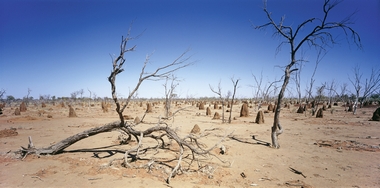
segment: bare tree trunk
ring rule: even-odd
[[[36,155],[45,154],[52,154],[52,155],[60,153],[66,148],[77,142],[81,140],[100,133],[109,132],[115,129],[119,129],[121,125],[120,121],[116,121],[105,125],[87,130],[77,134],[69,137],[55,144],[45,148],[42,148],[38,149],[33,146],[34,144],[30,142],[28,148],[26,148],[22,147],[21,152],[22,152],[22,156],[26,157],[29,154],[38,154]]]
[[[320,19],[316,18],[311,18],[304,21],[293,30],[293,27],[284,25],[284,21],[285,17],[282,17],[279,23],[275,23],[271,16],[272,14],[267,9],[265,0],[264,3],[264,11],[268,19],[267,23],[259,26],[255,26],[255,29],[263,29],[269,27],[273,27],[275,30],[273,35],[278,36],[283,39],[277,49],[277,53],[283,44],[290,44],[291,62],[286,66],[284,80],[280,93],[279,93],[277,105],[274,118],[274,123],[272,129],[272,143],[274,148],[279,148],[278,137],[283,131],[279,121],[279,117],[281,108],[281,104],[291,73],[298,70],[297,68],[291,69],[294,64],[301,61],[296,59],[296,54],[302,47],[306,43],[310,46],[316,47],[319,51],[317,62],[322,51],[325,51],[325,47],[336,42],[335,41],[331,31],[333,29],[343,29],[346,36],[350,33],[356,45],[361,48],[360,38],[357,32],[347,25],[351,23],[349,17],[340,22],[332,22],[327,19],[330,11],[340,2],[335,1],[325,0],[323,6],[324,17]],[[306,25],[315,24],[310,31],[306,31],[306,34],[299,34],[299,31],[305,29]]]
[[[233,92],[231,104],[230,109],[230,113],[228,123],[231,123],[232,119],[231,121],[232,112],[232,108],[234,103],[234,100],[236,92],[237,87],[239,80],[238,78],[236,81],[232,78],[231,79],[231,80],[233,84],[234,88],[234,92]]]
[[[278,136],[283,133],[283,130],[281,125],[280,124],[280,114],[282,102],[283,97],[290,78],[290,73],[291,73],[290,69],[291,67],[292,66],[288,65],[285,71],[285,76],[284,81],[278,96],[277,103],[274,116],[274,121],[273,125],[271,129],[272,130],[271,132],[272,146],[276,148],[279,148],[280,146],[278,142]]]

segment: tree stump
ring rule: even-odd
[[[77,117],[77,116],[74,109],[73,109],[71,105],[69,105],[69,117]]]
[[[323,109],[321,108],[319,109],[318,110],[316,116],[316,118],[323,118]]]
[[[248,117],[249,115],[249,111],[248,104],[247,103],[243,103],[242,107],[241,108],[240,117]]]
[[[258,124],[263,124],[264,122],[264,114],[262,110],[258,111],[255,122]]]
[[[207,116],[211,115],[211,111],[209,107],[207,107],[206,110],[206,114]]]

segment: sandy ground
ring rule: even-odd
[[[206,116],[206,110],[200,110],[195,106],[184,104],[173,106],[173,111],[184,107],[188,107],[176,115],[174,119],[166,121],[170,127],[177,130],[181,137],[189,134],[194,125],[198,124],[203,134],[207,135],[199,140],[203,146],[209,148],[220,141],[225,135],[231,134],[235,139],[228,137],[210,152],[216,155],[190,164],[186,157],[181,163],[183,172],[175,176],[168,185],[165,181],[178,159],[178,147],[173,144],[169,145],[170,150],[152,150],[139,157],[142,159],[129,163],[133,168],[121,167],[121,161],[116,160],[109,166],[110,161],[125,156],[122,152],[132,148],[137,144],[135,140],[125,145],[119,145],[119,132],[115,131],[99,134],[80,141],[65,149],[65,152],[57,155],[40,156],[30,155],[23,160],[12,158],[12,153],[22,146],[27,147],[29,135],[31,136],[34,144],[37,148],[48,146],[82,131],[118,120],[117,114],[111,110],[103,114],[99,103],[92,107],[78,105],[74,105],[78,118],[68,118],[68,107],[63,108],[49,104],[45,107],[29,105],[28,110],[19,116],[13,115],[14,109],[7,106],[0,117],[0,187],[198,187],[380,187],[380,122],[368,121],[377,107],[359,109],[357,115],[345,112],[343,107],[336,106],[324,112],[324,118],[311,117],[310,113],[302,114],[295,113],[297,108],[293,106],[289,109],[283,109],[281,113],[281,121],[284,131],[279,140],[282,148],[276,149],[265,146],[265,142],[270,142],[270,128],[273,122],[273,113],[265,113],[265,124],[253,124],[258,110],[250,108],[250,117],[239,117],[241,104],[234,106],[232,116],[236,118],[228,125],[219,120],[212,120],[212,116]],[[153,112],[146,115],[144,122],[135,128],[142,130],[156,125],[158,118],[164,114],[162,103],[153,107]],[[145,104],[142,108],[135,104],[131,104],[124,114],[142,117],[145,111]],[[141,141],[144,147],[156,145],[154,140],[146,138]],[[222,144],[226,149],[226,154],[221,154],[219,148]],[[222,109],[215,109],[211,106],[212,115],[216,112],[222,113]],[[292,172],[291,168],[301,171],[303,175]],[[148,167],[150,159],[154,159],[154,163]]]

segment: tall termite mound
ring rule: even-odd
[[[242,108],[241,106],[240,117],[248,117],[249,115],[249,111],[248,104],[247,103],[243,103]]]
[[[26,112],[27,110],[27,108],[25,102],[22,102],[20,105],[20,112]]]
[[[77,117],[75,110],[73,109],[71,105],[67,105],[69,106],[69,117]]]
[[[140,119],[137,115],[134,120],[135,125],[136,124],[139,124],[141,120]]]
[[[16,108],[14,114],[15,115],[21,115],[19,108]]]
[[[199,110],[204,110],[204,104],[205,103],[201,102],[199,104]]]
[[[273,112],[274,108],[273,104],[271,102],[268,106],[267,110]]]
[[[220,119],[220,116],[218,112],[215,112],[214,117],[211,119]]]
[[[206,114],[207,116],[211,115],[211,111],[209,107],[207,107],[206,110]]]
[[[373,114],[372,118],[370,119],[373,121],[380,121],[380,107],[378,108],[377,108]]]
[[[108,109],[109,105],[104,101],[101,102],[101,106],[103,113],[109,112],[108,111]]]
[[[152,113],[152,104],[151,103],[147,103],[147,106],[146,113]]]
[[[218,109],[218,103],[216,101],[214,104],[214,109]]]
[[[323,118],[323,108],[319,108],[316,115],[316,118]]]
[[[257,114],[255,122],[258,124],[263,124],[264,122],[264,114],[262,110],[259,110]]]
[[[196,134],[200,133],[200,127],[196,124],[195,124],[191,131],[191,133]]]
[[[297,111],[297,113],[301,113],[301,115],[304,111],[304,107],[303,109],[302,105],[300,105]]]

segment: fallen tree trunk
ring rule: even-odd
[[[90,136],[92,136],[100,133],[109,132],[116,129],[120,128],[120,121],[116,121],[111,123],[98,127],[87,130],[69,137],[57,143],[45,148],[38,148],[40,149],[35,148],[31,140],[31,138],[29,138],[29,143],[28,148],[21,147],[23,148],[20,151],[23,158],[25,158],[28,154],[32,154],[43,155],[52,154],[52,155],[60,153],[66,148],[77,142]]]

